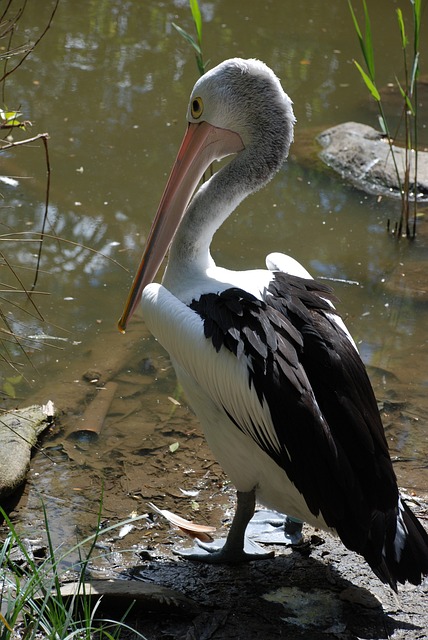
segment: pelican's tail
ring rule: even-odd
[[[397,592],[397,582],[402,583],[407,581],[416,585],[420,585],[424,577],[428,575],[428,535],[422,525],[402,498],[398,499],[398,507],[395,513],[394,521],[384,514],[374,517],[370,533],[371,543],[367,546],[372,548],[375,539],[379,540],[378,534],[383,530],[383,540],[381,558],[379,563],[379,555],[376,560],[371,553],[364,554],[373,571],[383,582],[388,584]]]

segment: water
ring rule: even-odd
[[[25,379],[13,383],[18,398],[4,404],[25,406],[30,401],[46,402],[48,396],[67,412],[61,423],[67,429],[78,421],[92,389],[82,374],[113,371],[120,388],[98,443],[84,448],[83,461],[63,452],[60,433],[48,458],[38,455],[34,460],[28,504],[37,510],[38,491],[46,498],[56,495],[55,510],[78,492],[82,504],[98,500],[102,473],[117,490],[110,512],[123,517],[131,510],[132,499],[122,500],[124,466],[136,463],[133,457],[161,426],[160,448],[178,437],[170,423],[175,420],[178,434],[198,427],[183,401],[176,410],[168,397],[175,393],[175,380],[167,356],[140,325],[130,337],[121,338],[114,329],[169,170],[184,131],[187,98],[198,74],[191,49],[172,27],[172,21],[192,32],[189,10],[185,0],[141,2],[62,0],[50,31],[25,64],[7,83],[5,100],[9,107],[19,106],[25,118],[34,122],[31,134],[48,131],[52,178],[48,231],[63,240],[45,239],[38,288],[50,294],[37,297],[38,308],[46,321],[24,315],[8,304],[4,307],[9,322],[25,336],[39,336],[29,342],[31,364],[17,351]],[[265,256],[273,250],[292,254],[316,276],[334,279],[341,310],[369,368],[379,400],[400,400],[400,408],[382,407],[392,454],[398,457],[397,472],[404,486],[422,493],[427,488],[426,373],[428,363],[426,278],[423,267],[427,258],[426,233],[412,243],[397,243],[385,232],[387,219],[398,219],[398,203],[362,194],[313,162],[303,161],[302,142],[324,128],[351,119],[377,126],[375,112],[351,59],[361,55],[345,1],[296,3],[286,0],[244,4],[238,0],[218,0],[201,4],[204,23],[204,52],[211,66],[231,56],[258,57],[274,68],[294,102],[297,119],[296,142],[287,166],[269,186],[246,201],[215,236],[213,255],[218,264],[234,268],[263,267]],[[42,143],[2,155],[2,173],[16,177],[18,187],[2,186],[2,232],[40,231],[43,216],[46,168]],[[376,43],[378,81],[381,86],[393,81],[401,62],[394,4],[385,0],[370,7]],[[37,244],[10,241],[1,243],[28,287],[32,278]],[[49,3],[29,3],[25,11],[25,25],[31,38],[40,31],[49,13]],[[419,297],[409,287],[409,274],[420,266]],[[68,516],[67,530],[74,528],[85,508]],[[427,40],[422,39],[422,68],[428,60]],[[16,375],[3,366],[4,379]],[[426,129],[421,128],[421,139],[428,144]],[[124,347],[128,344],[129,352],[114,358]],[[163,462],[169,470],[171,457]]]

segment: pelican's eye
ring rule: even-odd
[[[192,100],[191,105],[191,114],[193,118],[197,119],[202,115],[203,111],[203,103],[202,98],[198,97],[197,97]]]

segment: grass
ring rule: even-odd
[[[176,23],[172,23],[173,26],[177,31],[190,45],[194,50],[196,62],[200,76],[204,75],[206,68],[209,63],[209,59],[206,63],[204,60],[202,45],[202,18],[198,0],[189,0],[189,4],[196,33],[196,39],[190,34],[178,25]]]
[[[101,640],[118,640],[123,631],[131,632],[134,637],[145,638],[141,634],[127,625],[125,620],[132,607],[133,602],[119,621],[97,617],[100,599],[94,604],[90,595],[85,592],[85,585],[88,581],[88,563],[92,561],[101,530],[101,500],[95,533],[65,551],[54,548],[45,507],[42,503],[46,530],[47,546],[47,556],[42,562],[35,559],[24,540],[20,537],[10,519],[0,506],[0,512],[8,528],[8,534],[0,547],[0,640],[37,640],[44,638],[55,640],[70,640],[75,637],[84,640],[91,640],[96,637]],[[62,595],[61,588],[63,573],[61,567],[66,559],[76,555],[77,551],[79,561],[72,567],[78,576],[79,594],[71,597]],[[122,526],[130,521],[135,522],[133,518],[102,530],[103,534]],[[16,561],[16,551],[24,559],[23,563]]]
[[[414,238],[416,234],[418,169],[418,113],[417,82],[419,75],[419,62],[420,54],[419,50],[422,8],[421,0],[410,0],[412,8],[413,25],[412,44],[408,36],[402,11],[397,7],[396,12],[403,61],[402,82],[395,76],[396,84],[402,99],[401,114],[401,120],[404,131],[405,165],[403,176],[399,171],[394,150],[394,138],[398,136],[398,131],[393,135],[387,120],[376,78],[375,67],[374,44],[369,13],[366,0],[362,0],[365,27],[363,33],[350,0],[348,0],[349,7],[355,31],[357,35],[365,64],[365,70],[355,59],[354,62],[371,96],[376,102],[379,112],[379,122],[383,132],[387,138],[399,187],[401,199],[401,215],[394,231],[398,238],[405,236],[409,238]],[[413,222],[409,221],[413,211]]]

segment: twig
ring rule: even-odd
[[[127,273],[129,273],[129,269],[113,258],[87,245],[54,235],[45,233],[43,237],[55,240],[59,243],[65,243],[76,247],[80,247],[85,250],[100,256],[107,260]],[[23,231],[19,232],[12,232],[0,235],[0,242],[13,240],[21,242],[33,242],[40,243],[40,238],[18,238],[18,236],[33,234],[36,232],[30,231]]]
[[[13,1],[14,0],[8,0],[8,2],[4,9],[2,14],[0,17],[0,22],[3,22],[4,19]]]
[[[34,292],[37,283],[39,271],[44,235],[45,237],[45,228],[48,217],[49,202],[51,171],[49,156],[48,145],[47,141],[49,136],[45,136],[42,138],[45,150],[46,168],[47,172],[46,187],[45,204],[45,208],[41,232],[40,235],[40,243],[38,251],[35,274],[33,283],[31,287],[31,292]]]
[[[47,24],[45,28],[35,42],[30,46],[29,50],[25,53],[21,59],[13,68],[8,71],[6,71],[0,79],[0,82],[2,82],[18,68],[19,68],[30,54],[35,48],[45,35],[49,29],[51,25],[59,4],[60,0],[56,0],[51,14]],[[24,9],[22,9],[21,14],[22,15]]]
[[[29,291],[29,296],[33,293],[37,283],[41,258],[43,244],[43,240],[45,236],[45,229],[48,218],[49,200],[51,176],[51,170],[48,145],[49,135],[48,133],[40,133],[33,137],[24,139],[20,141],[8,142],[2,145],[0,144],[0,151],[18,146],[27,145],[41,139],[43,141],[45,152],[46,167],[47,175],[45,202],[45,208],[41,232],[40,231],[39,245],[34,280]]]
[[[0,141],[0,151],[6,150],[15,147],[24,145],[29,144],[38,140],[41,139],[49,140],[49,133],[41,133],[31,138],[27,138],[23,140],[10,142],[6,142]]]
[[[14,17],[9,21],[9,25],[1,35],[4,37],[9,33],[9,40],[6,49],[6,54],[4,65],[4,70],[2,79],[6,78],[6,72],[8,60],[7,53],[12,51],[12,41],[16,25],[23,13],[27,4],[27,0],[24,0],[24,3],[22,7],[20,7]],[[13,0],[9,0],[9,1],[1,17],[1,21],[3,21],[9,9],[12,4]],[[5,101],[5,82],[2,82],[2,98],[3,104]]]
[[[20,285],[22,290],[33,307],[39,318],[43,321],[44,319],[31,297],[31,292],[27,291],[26,287],[16,272],[12,267],[4,254],[0,251],[0,255],[3,260],[5,264],[14,275],[18,281]]]
[[[24,347],[21,343],[19,337],[15,334],[8,321],[8,320],[3,312],[0,307],[0,317],[10,334],[13,339],[13,343],[18,346],[18,347],[28,362],[33,366],[31,360],[26,352]],[[13,369],[19,373],[18,369],[13,363],[11,359],[10,354],[5,345],[3,340],[1,340],[2,346],[4,347],[8,357],[1,356],[4,361]]]

